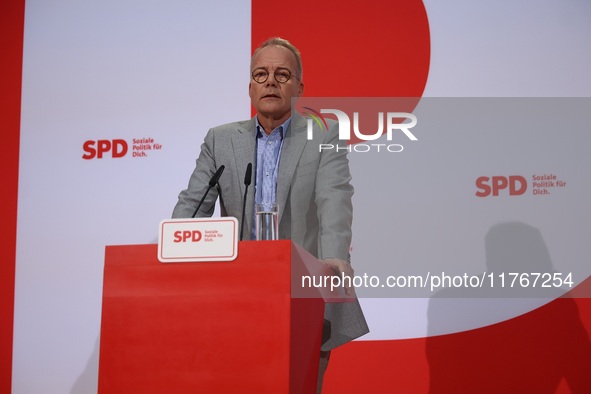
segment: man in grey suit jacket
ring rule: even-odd
[[[333,268],[337,274],[354,275],[348,258],[351,239],[352,207],[351,199],[353,192],[345,147],[338,139],[338,128],[336,122],[331,122],[328,130],[315,129],[312,140],[308,140],[306,119],[291,110],[291,99],[301,96],[303,90],[302,69],[299,51],[286,40],[275,38],[266,41],[255,52],[251,61],[252,80],[249,85],[249,94],[257,115],[249,120],[227,124],[213,128],[207,134],[187,189],[182,191],[173,213],[174,218],[191,217],[207,188],[211,177],[222,164],[226,167],[216,190],[212,188],[196,216],[211,216],[218,196],[222,215],[242,218],[242,201],[245,189],[244,176],[248,163],[253,163],[259,184],[266,176],[273,180],[272,189],[260,185],[250,188],[247,196],[244,229],[245,239],[250,239],[253,227],[255,200],[260,201],[256,193],[270,195],[279,208],[279,238],[292,240]],[[320,382],[328,359],[328,351],[369,331],[359,304],[355,303],[327,304],[325,318],[331,322],[330,338],[322,347]],[[319,151],[320,144],[341,145],[344,149]],[[267,149],[267,145],[278,144],[274,154],[262,156],[260,151]]]

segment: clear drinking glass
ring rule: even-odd
[[[255,224],[256,236],[256,240],[278,240],[278,208],[276,203],[264,203],[255,205],[256,220]]]

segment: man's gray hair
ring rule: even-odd
[[[278,37],[272,37],[263,42],[254,52],[251,58],[251,70],[252,68],[253,60],[259,51],[263,48],[270,46],[276,46],[283,47],[291,51],[295,55],[296,61],[296,68],[295,75],[298,80],[302,81],[303,71],[301,57],[299,50],[292,44],[288,40]]]

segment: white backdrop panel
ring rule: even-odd
[[[86,393],[96,391],[104,246],[111,244],[138,244],[155,242],[158,221],[170,216],[179,191],[185,187],[207,128],[234,118],[248,118],[250,109],[247,91],[250,50],[250,3],[245,1],[195,2],[129,1],[110,0],[102,1],[28,1],[26,7],[19,199],[13,381],[13,393]],[[126,140],[130,148],[125,157],[82,160],[84,141],[101,140]],[[132,140],[150,137],[163,146],[161,150],[148,152],[148,157],[132,157]]]

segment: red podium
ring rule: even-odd
[[[238,258],[233,262],[160,263],[157,258],[157,245],[110,246],[106,247],[99,367],[98,393],[159,393],[315,393],[325,301],[344,301],[334,294],[320,294],[313,288],[315,298],[297,298],[292,296],[292,284],[298,287],[302,275],[330,275],[331,271],[300,247],[288,241],[240,241]]]

